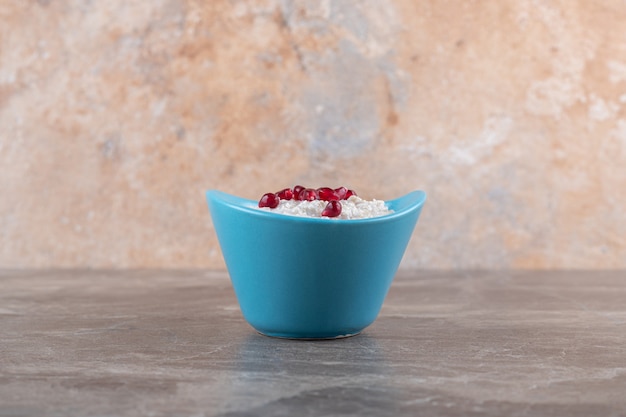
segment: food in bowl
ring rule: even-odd
[[[208,190],[206,196],[214,227],[243,317],[258,332],[268,336],[296,339],[334,339],[358,334],[376,319],[397,270],[426,199],[424,191],[414,191],[395,199],[385,201],[384,205],[393,213],[376,217],[350,220],[334,220],[322,217],[291,216],[278,213],[273,209],[259,208],[259,201],[247,199],[215,190]],[[311,192],[302,194],[310,198]]]
[[[363,219],[387,215],[394,212],[381,200],[366,200],[359,197],[356,192],[343,186],[337,188],[323,187],[315,189],[297,185],[292,188],[287,188],[274,193],[265,193],[258,202],[258,208],[282,214],[304,217],[318,217],[338,219]]]

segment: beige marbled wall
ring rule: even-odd
[[[62,0],[0,0],[0,267],[224,267],[204,199],[205,189],[217,188],[256,200],[263,192],[295,184],[352,186],[365,197],[392,198],[414,189],[425,189],[430,196],[402,267],[455,268],[626,268],[626,3],[622,0],[392,1]]]

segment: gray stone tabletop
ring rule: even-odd
[[[334,341],[294,341],[269,338],[256,333],[243,320],[226,273],[205,271],[0,271],[0,416],[426,416],[626,416],[626,272],[458,272],[403,271],[396,277],[378,320],[358,336]]]

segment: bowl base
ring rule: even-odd
[[[352,337],[360,334],[360,331],[355,333],[338,335],[337,336],[321,337],[307,337],[291,336],[287,334],[280,334],[266,333],[256,330],[259,334],[267,337],[290,340],[307,341],[318,341],[331,340],[342,339]]]

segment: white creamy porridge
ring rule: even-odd
[[[334,219],[362,219],[383,216],[394,212],[386,206],[384,200],[365,200],[357,196],[352,196],[345,200],[341,200],[341,213]],[[273,208],[260,208],[260,210],[272,211],[276,213],[304,217],[325,217],[321,215],[328,202],[320,200],[307,201],[295,200],[280,200],[277,207]]]

